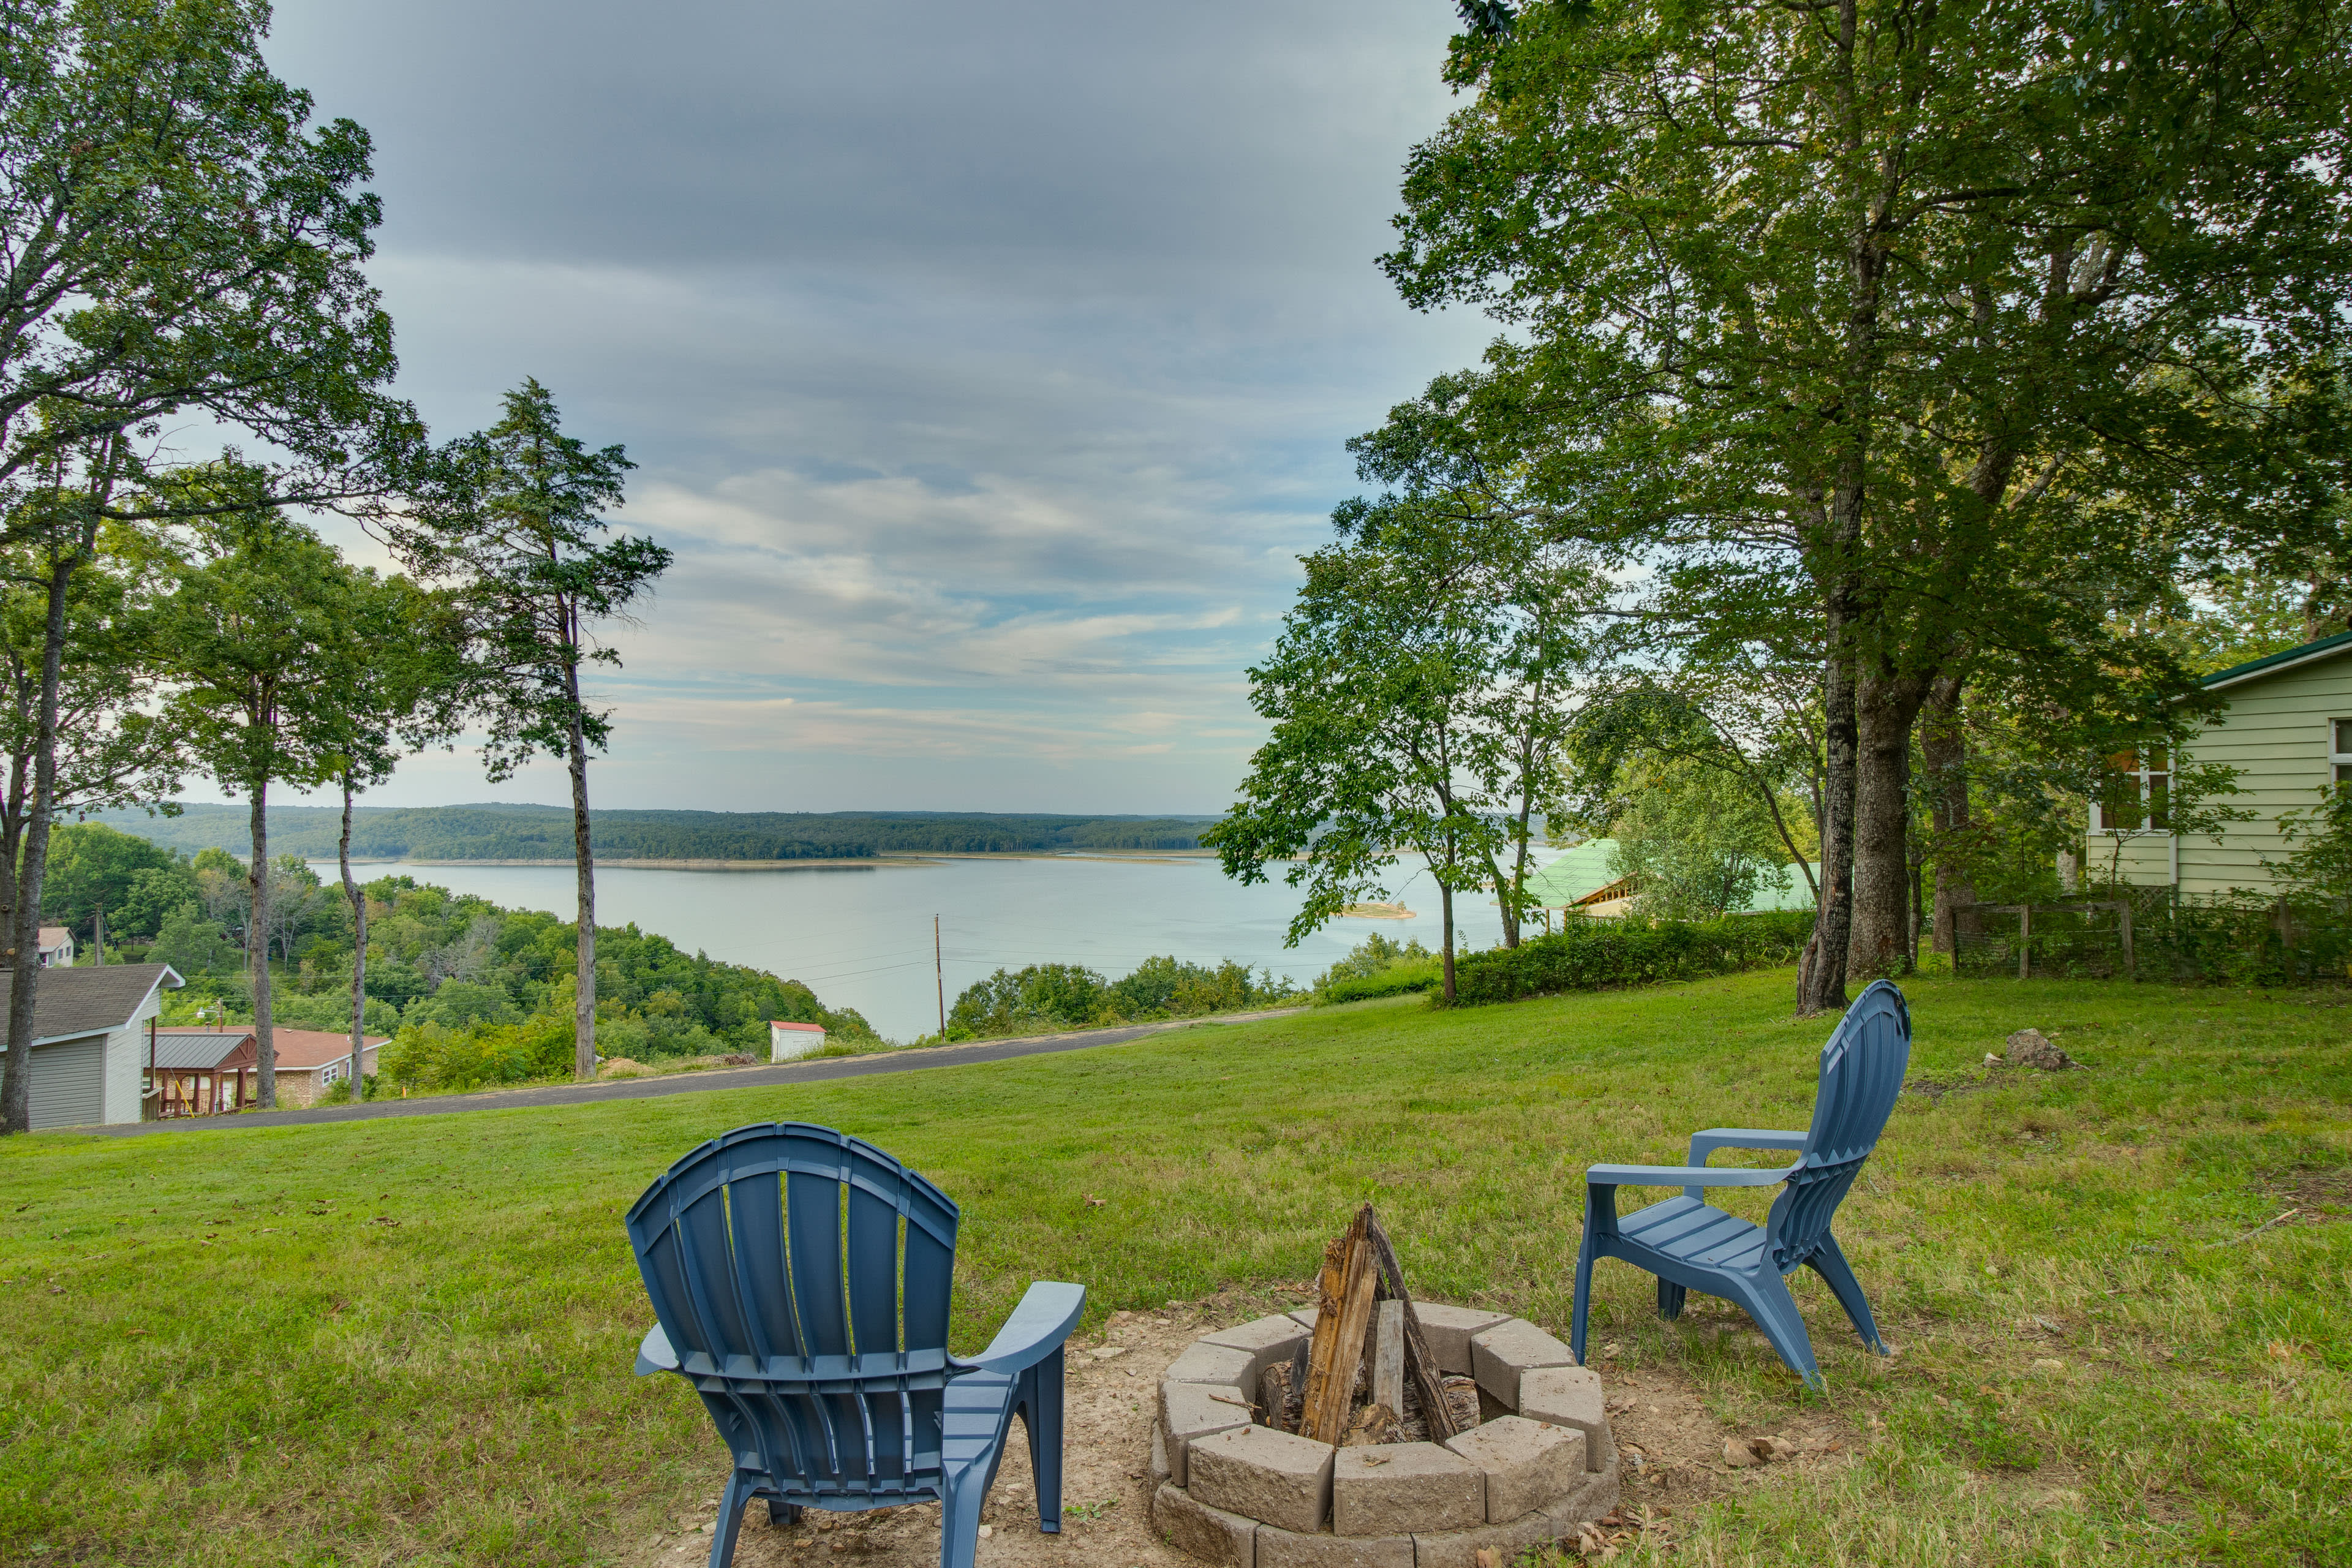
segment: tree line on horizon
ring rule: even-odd
[[[1801,868],[1820,911],[1797,978],[1801,1012],[1843,1006],[1848,985],[1912,969],[1919,925],[1949,953],[1979,900],[2053,895],[2079,876],[2088,800],[2197,834],[2240,816],[2228,770],[2163,765],[2221,706],[2201,675],[2342,629],[2352,605],[2352,11],[2337,0],[2253,0],[2228,6],[2078,0],[2011,7],[1466,0],[1443,72],[1461,105],[1409,158],[1387,274],[1411,306],[1481,308],[1505,328],[1475,366],[1441,375],[1349,446],[1369,494],[1340,505],[1270,657],[1251,669],[1254,704],[1271,727],[1231,812],[1208,836],[1232,876],[1262,880],[1277,863],[1305,896],[1293,940],[1388,883],[1400,846],[1423,852],[1445,903],[1444,986],[1453,994],[1453,894],[1491,888],[1517,945],[1538,819],[1643,841],[1653,884],[1722,900],[1724,855]],[[2337,908],[2352,891],[2352,795],[2337,791],[2300,819]]]
[[[602,859],[788,860],[927,852],[1050,852],[1066,850],[1174,850],[1197,848],[1200,831],[1213,819],[945,813],[738,813],[648,809],[599,809],[590,812],[592,850]],[[572,816],[564,808],[518,805],[354,808],[349,852],[359,858],[569,860],[573,854]],[[239,852],[249,844],[249,824],[237,807],[183,805],[172,816],[129,809],[97,813],[90,818],[186,852],[213,847]],[[277,849],[319,859],[338,852],[342,820],[334,807],[278,805],[270,808],[269,840]]]
[[[597,971],[586,765],[611,730],[582,677],[618,658],[599,631],[636,604],[670,559],[652,540],[614,533],[604,514],[623,503],[626,454],[567,436],[549,389],[525,377],[488,429],[436,442],[412,405],[394,395],[393,323],[362,270],[382,218],[367,132],[347,119],[314,123],[310,95],[276,78],[263,55],[269,12],[260,4],[27,0],[1,31],[0,233],[12,262],[0,282],[0,679],[8,772],[0,795],[0,962],[15,968],[0,1074],[0,1132],[26,1128],[39,969],[34,963],[54,827],[69,816],[169,801],[197,776],[247,806],[247,899],[257,932],[273,927],[272,791],[338,791],[346,809],[411,752],[478,732],[493,780],[543,754],[567,765],[577,850],[574,1069],[593,1072]],[[276,1102],[269,942],[247,946],[261,1103]],[[397,571],[354,565],[311,520],[351,518],[385,549]],[[357,1068],[369,902],[345,862],[341,887],[355,929],[352,1050]],[[209,428],[221,446],[183,448]]]

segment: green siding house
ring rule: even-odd
[[[2184,894],[2223,893],[2234,889],[2268,891],[2273,884],[2264,860],[2282,860],[2295,846],[2278,832],[2281,816],[2314,806],[2323,784],[2352,784],[2352,630],[2218,672],[2204,679],[2206,689],[2227,694],[2228,710],[2181,748],[2185,762],[2235,768],[2240,793],[2224,803],[2254,815],[2247,821],[2226,824],[2219,837],[2174,833],[2168,812],[2171,769],[2161,751],[2119,755],[2115,783],[2091,808],[2085,868],[2092,880],[2103,880],[2111,866],[2126,883],[2177,885]]]

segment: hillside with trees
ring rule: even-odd
[[[596,810],[589,816],[593,854],[606,859],[796,860],[929,852],[1033,852],[1193,849],[1211,818],[925,813],[739,813],[658,810]],[[350,855],[370,860],[570,860],[573,854],[572,813],[562,808],[524,805],[469,805],[423,808],[353,807]],[[126,809],[99,814],[95,819],[188,855],[212,847],[243,855],[249,846],[247,814],[241,806],[188,805],[173,817]],[[269,842],[276,852],[322,859],[335,855],[342,815],[333,807],[278,805],[269,809]]]
[[[89,931],[104,918],[108,962],[168,962],[190,982],[168,1000],[171,1016],[250,1021],[255,949],[266,954],[275,982],[275,1021],[292,1027],[349,1029],[355,928],[349,901],[295,855],[281,856],[269,866],[265,925],[256,928],[247,866],[216,847],[189,857],[95,823],[58,828],[47,888],[48,919]],[[553,1054],[529,1072],[483,1073],[475,1082],[559,1073],[570,1063],[577,927],[544,911],[517,910],[395,874],[363,883],[368,934],[365,1030],[407,1037],[431,1026],[435,1048],[520,1039],[554,1026]],[[664,937],[625,925],[598,931],[597,1039],[601,1054],[644,1060],[730,1052],[765,1054],[770,1019],[818,1023],[843,1039],[873,1039],[875,1031],[856,1012],[826,1008],[808,986],[762,971],[684,952]]]

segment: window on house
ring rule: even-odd
[[[2338,718],[2331,721],[2331,763],[2333,779],[2338,786],[2352,786],[2352,718]]]
[[[2098,797],[2092,804],[2092,831],[2112,833],[2162,832],[2170,829],[2169,790],[2171,776],[2168,752],[2162,746],[2117,752],[2108,757],[2108,770]]]

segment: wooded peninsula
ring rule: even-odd
[[[593,854],[608,859],[763,861],[874,858],[892,854],[1196,849],[1199,833],[1215,818],[933,813],[737,813],[677,810],[594,810],[590,816]],[[350,852],[357,859],[425,861],[572,860],[573,821],[570,809],[530,805],[482,804],[423,808],[353,807]],[[249,812],[238,805],[184,805],[172,816],[131,808],[93,814],[91,818],[188,855],[209,847],[250,855]],[[268,811],[272,851],[319,859],[335,856],[343,816],[340,806],[271,805]]]

